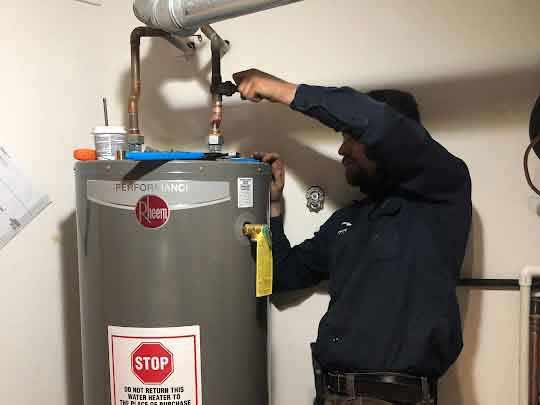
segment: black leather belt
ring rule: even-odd
[[[333,393],[351,397],[359,397],[364,396],[383,400],[389,402],[403,404],[422,404],[430,405],[435,404],[436,398],[436,381],[432,381],[425,377],[418,377],[406,374],[381,372],[352,373],[342,374],[329,372],[324,372],[324,381],[328,390]]]

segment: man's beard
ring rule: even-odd
[[[345,168],[345,176],[348,184],[354,187],[359,187],[363,193],[369,194],[380,189],[383,185],[383,179],[381,175],[377,172],[374,174],[370,174],[366,169],[356,166],[350,166]]]

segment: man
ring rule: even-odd
[[[319,325],[318,336],[313,348],[318,404],[367,403],[431,404],[435,402],[433,385],[456,359],[462,348],[461,322],[455,287],[464,256],[471,219],[471,183],[466,164],[435,142],[421,124],[416,103],[411,95],[397,91],[380,91],[364,94],[349,88],[330,88],[293,84],[256,70],[250,70],[233,75],[242,97],[255,102],[265,99],[284,104],[317,120],[343,134],[343,143],[339,149],[348,183],[359,188],[368,197],[335,212],[312,238],[292,248],[283,232],[282,205],[281,201],[284,182],[283,165],[276,154],[259,155],[262,159],[272,165],[274,178],[271,196],[271,226],[273,237],[275,286],[277,291],[308,287],[329,278],[330,304]]]

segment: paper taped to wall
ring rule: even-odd
[[[2,248],[35,217],[46,207],[50,204],[50,200],[47,195],[36,190],[33,186],[29,178],[20,170],[12,159],[0,145],[0,249]]]

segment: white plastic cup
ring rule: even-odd
[[[97,160],[116,160],[118,151],[120,154],[128,149],[127,144],[127,130],[121,126],[99,126],[94,128],[93,132],[95,143],[96,154]]]

